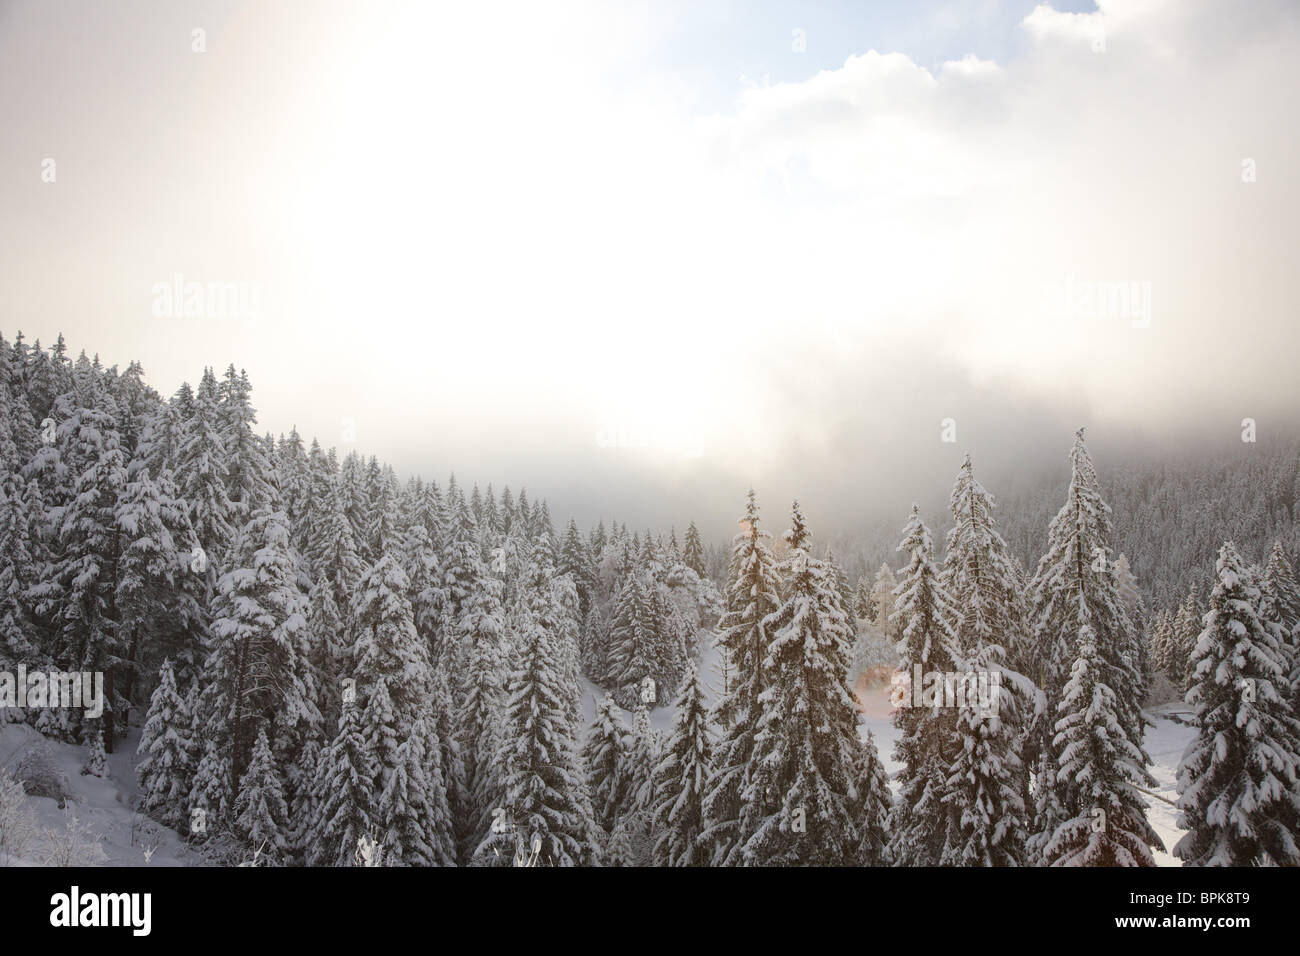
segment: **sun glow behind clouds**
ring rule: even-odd
[[[586,473],[616,461],[708,475],[717,488],[758,480],[769,467],[842,472],[845,446],[890,448],[890,474],[904,443],[918,459],[941,417],[994,419],[988,393],[1056,403],[1139,426],[1275,397],[1289,379],[1298,289],[1287,274],[1298,196],[1286,162],[1297,146],[1288,93],[1298,85],[1295,6],[1264,0],[1228,18],[1213,3],[1115,0],[1083,20],[1037,10],[1022,30],[1026,55],[1000,63],[966,57],[928,70],[904,53],[868,49],[802,81],[755,88],[682,68],[679,27],[694,5],[325,3],[240,4],[229,23],[212,22],[206,55],[187,49],[196,6],[177,3],[139,22],[87,9],[85,31],[31,57],[0,32],[0,103],[19,120],[8,133],[20,158],[63,152],[57,189],[0,178],[0,202],[28,227],[0,237],[8,295],[29,339],[58,332],[116,362],[137,356],[167,392],[212,361],[248,367],[264,427],[337,440],[339,419],[357,418],[360,449],[427,473],[450,464],[503,480],[550,456]],[[264,309],[255,335],[223,323],[147,321],[150,286],[177,273],[202,281],[257,281]],[[1067,281],[1152,283],[1151,324],[1042,313],[1043,289]],[[46,6],[16,4],[8,15],[19,38],[50,35]],[[628,455],[608,455],[597,439],[602,425],[622,430]],[[788,57],[788,24],[779,40],[729,39]],[[1243,156],[1259,157],[1260,182],[1246,187],[1236,173]],[[973,381],[986,400],[950,407]],[[1249,381],[1212,371],[1231,364],[1254,369]],[[708,23],[768,29],[714,12]],[[1098,54],[1089,39],[1100,24],[1108,42]]]
[[[651,9],[599,6],[481,8],[379,7],[318,55],[315,119],[294,151],[288,217],[299,229],[289,240],[301,295],[320,337],[315,361],[349,364],[354,356],[338,349],[361,321],[382,337],[366,357],[376,407],[422,407],[444,429],[470,404],[488,406],[478,431],[512,428],[521,412],[559,443],[589,444],[602,428],[648,461],[675,465],[703,445],[714,457],[754,462],[763,434],[791,425],[783,403],[847,361],[911,350],[958,363],[977,382],[1015,381],[1125,415],[1135,399],[1131,384],[1087,369],[1141,367],[1156,342],[1168,344],[1205,319],[1181,294],[1183,264],[1152,239],[1165,211],[1190,200],[1149,175],[1157,165],[1169,180],[1215,173],[1170,151],[1114,150],[1154,124],[1170,142],[1188,138],[1163,118],[1187,77],[1161,74],[1146,57],[1169,7],[1120,5],[1084,18],[1039,9],[1024,24],[1033,45],[1026,59],[1005,66],[969,57],[930,73],[900,53],[865,52],[804,82],[738,90],[734,115],[695,117],[689,95],[652,63],[666,19]],[[1155,281],[1161,313],[1151,329],[1042,313],[1043,289],[1073,276],[1085,281]],[[1192,204],[1239,203],[1230,169],[1219,188],[1204,183]],[[797,352],[808,364],[774,387],[773,362]],[[1111,43],[1100,55],[1089,40],[1107,24]],[[410,376],[414,356],[431,362],[429,375]],[[802,422],[803,437],[815,441],[819,423]]]
[[[743,266],[728,227],[744,211],[705,167],[686,118],[656,86],[612,82],[611,36],[625,43],[630,28],[602,5],[573,18],[522,5],[504,33],[495,17],[461,9],[451,21],[430,9],[412,8],[398,21],[372,22],[348,36],[349,56],[335,62],[329,91],[312,93],[327,104],[303,146],[314,158],[294,171],[290,219],[302,229],[291,241],[296,276],[319,333],[318,362],[340,361],[337,345],[354,333],[358,316],[374,316],[388,341],[366,355],[376,387],[388,390],[409,377],[412,356],[429,357],[434,367],[403,400],[461,409],[466,397],[578,415],[563,425],[592,443],[599,425],[617,424],[648,454],[689,455],[697,433],[724,418],[719,383],[737,380],[722,357],[739,345],[727,340],[740,301],[717,278],[720,265]]]

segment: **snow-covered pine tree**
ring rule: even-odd
[[[659,762],[654,772],[654,803],[651,822],[658,835],[654,847],[654,857],[657,864],[663,866],[699,866],[708,864],[708,848],[701,839],[705,825],[704,800],[712,772],[713,742],[704,695],[694,661],[688,664],[685,682],[675,702],[675,718]]]
[[[314,788],[319,815],[310,830],[310,836],[306,843],[307,859],[311,865],[347,866],[353,863],[359,840],[373,837],[376,808],[373,793],[377,770],[362,729],[362,712],[356,701],[343,705],[337,735],[321,758]]]
[[[1060,819],[1041,817],[1037,808],[1060,805],[1071,818],[1078,812],[1067,776],[1041,766],[1038,761],[1046,752],[1057,759],[1051,740],[1061,732],[1059,720],[1054,727],[1050,717],[1065,718],[1060,706],[1064,686],[1078,657],[1081,628],[1086,625],[1091,638],[1094,661],[1088,679],[1107,689],[1125,740],[1112,742],[1113,751],[1126,757],[1131,749],[1138,754],[1140,771],[1148,786],[1155,784],[1144,768],[1150,762],[1142,748],[1146,721],[1141,710],[1143,691],[1140,660],[1141,638],[1120,597],[1109,552],[1112,535],[1110,509],[1101,498],[1097,476],[1080,428],[1070,451],[1072,474],[1066,502],[1048,527],[1048,551],[1041,559],[1029,589],[1036,656],[1034,676],[1046,694],[1045,720],[1040,720],[1026,744],[1026,752],[1038,772],[1030,852],[1035,857],[1060,824]],[[1041,782],[1051,778],[1062,791],[1049,801],[1041,791]]]
[[[388,865],[435,866],[453,866],[456,861],[451,814],[442,780],[440,752],[436,739],[430,740],[432,731],[428,717],[419,716],[398,747],[395,755],[397,762],[377,800],[377,824],[383,828],[384,861]]]
[[[511,642],[500,601],[501,584],[490,575],[484,575],[462,606],[457,628],[469,629],[456,637],[467,655],[464,675],[468,683],[460,689],[460,707],[457,713],[458,738],[464,777],[464,819],[459,826],[464,857],[470,856],[488,825],[493,810],[500,805],[503,775],[500,733],[506,705],[506,683],[510,670]]]
[[[572,692],[557,670],[558,648],[554,625],[559,613],[555,605],[550,564],[544,560],[531,562],[525,590],[527,605],[521,618],[517,662],[511,676],[503,743],[505,776],[502,809],[513,826],[488,832],[474,854],[477,862],[507,864],[514,859],[517,838],[529,847],[541,840],[540,859],[543,864],[561,866],[587,865],[599,859],[598,828],[592,816],[574,733],[570,704]]]
[[[1167,674],[1170,665],[1173,634],[1172,616],[1168,610],[1160,610],[1155,616],[1151,626],[1150,646],[1148,651],[1153,674]]]
[[[957,712],[956,733],[959,742],[942,799],[951,813],[941,864],[953,866],[1018,866],[1027,863],[1027,812],[1028,776],[1021,757],[1022,740],[1016,730],[1021,726],[1012,680],[1004,675],[1000,645],[990,644],[968,657],[959,680],[963,681],[966,698]],[[980,685],[983,681],[991,700],[978,700]]]
[[[813,555],[811,533],[796,501],[784,539],[788,549],[779,568],[784,584],[782,604],[763,621],[770,639],[763,663],[765,688],[760,697],[752,772],[743,792],[739,830],[746,837],[740,855],[746,865],[845,865],[855,863],[859,840],[855,825],[855,776],[859,769],[856,707],[847,687],[848,656],[854,637],[830,566]]]
[[[219,750],[216,741],[209,739],[204,742],[202,757],[195,772],[189,798],[189,812],[193,821],[196,810],[204,813],[204,832],[196,832],[191,828],[191,835],[204,837],[213,830],[221,829],[227,818],[232,799],[231,772],[230,760]],[[197,718],[191,732],[197,740],[202,731]]]
[[[1104,681],[1113,671],[1103,659],[1090,626],[1085,623],[1079,627],[1078,651],[1058,707],[1060,717],[1052,743],[1053,791],[1058,804],[1052,813],[1039,813],[1040,820],[1051,819],[1056,825],[1043,842],[1043,863],[1054,866],[1155,866],[1151,847],[1164,848],[1147,819],[1141,788],[1152,786],[1145,753],[1131,742],[1115,690]]]
[[[179,497],[169,472],[164,471],[156,482],[144,467],[134,470],[120,496],[114,513],[121,547],[115,596],[121,640],[128,661],[123,674],[122,695],[129,707],[134,700],[138,663],[149,649],[160,649],[177,657],[183,680],[190,682],[202,664],[202,613],[194,594],[177,581],[190,561],[186,545],[193,537],[185,504]],[[123,714],[123,727],[128,721],[128,713]]]
[[[761,530],[756,495],[752,489],[748,493],[746,510],[739,522],[741,530],[734,539],[730,565],[732,578],[727,593],[727,609],[720,622],[717,646],[730,672],[712,719],[720,734],[714,773],[705,802],[707,827],[703,836],[712,850],[712,865],[740,865],[741,847],[750,834],[740,832],[743,797],[752,769],[756,728],[761,712],[759,697],[766,685],[763,662],[767,655],[769,638],[765,619],[780,606],[780,582],[773,554],[768,544],[771,534]]]
[[[890,864],[888,829],[893,800],[889,785],[889,776],[882,761],[873,735],[869,730],[864,744],[857,752],[859,757],[854,782],[856,790],[854,820],[859,842],[856,850],[855,863],[860,866],[885,866]]]
[[[908,564],[895,591],[896,607],[893,618],[903,630],[898,649],[906,678],[903,699],[893,718],[901,734],[895,746],[895,759],[903,765],[897,776],[901,789],[891,817],[890,856],[896,865],[937,866],[943,857],[947,834],[956,828],[953,809],[942,802],[959,743],[956,736],[956,708],[945,706],[947,676],[957,672],[961,659],[955,627],[958,615],[934,562],[932,537],[914,504],[898,550],[908,555]],[[935,692],[934,701],[914,705],[921,691],[913,686],[918,676],[924,674],[924,685]]]
[[[628,568],[617,598],[615,613],[609,637],[609,679],[615,690],[616,700],[623,706],[631,708],[639,698],[641,684],[647,677],[658,682],[664,679],[657,652],[659,639],[654,603],[653,582],[638,562]]]
[[[1081,623],[1090,624],[1099,658],[1110,671],[1101,677],[1115,693],[1123,724],[1131,740],[1141,741],[1144,723],[1141,714],[1141,678],[1136,659],[1138,637],[1117,589],[1114,567],[1109,555],[1112,532],[1110,509],[1101,498],[1097,476],[1080,428],[1070,451],[1072,474],[1066,502],[1048,527],[1048,551],[1041,559],[1029,589],[1031,607],[1030,622],[1037,651],[1037,673],[1029,673],[1047,693],[1049,713],[1054,713],[1077,652],[1076,644]]]
[[[194,398],[192,414],[185,423],[182,443],[177,452],[176,480],[182,495],[190,510],[190,520],[197,542],[205,557],[205,603],[211,602],[219,576],[229,569],[226,556],[236,539],[240,521],[238,510],[228,497],[227,451],[220,435],[220,412],[216,381],[210,369],[206,369]]]
[[[1199,733],[1185,751],[1178,772],[1179,826],[1188,830],[1172,852],[1190,866],[1300,865],[1300,725],[1289,706],[1281,626],[1260,616],[1261,594],[1256,574],[1245,566],[1232,543],[1224,543],[1215,565],[1217,575],[1203,629],[1193,654],[1187,702],[1195,707]]]
[[[642,865],[635,844],[633,831],[635,826],[630,817],[623,816],[616,820],[605,846],[605,850],[602,856],[602,866],[630,868]]]
[[[307,603],[297,586],[297,563],[289,543],[289,534],[284,513],[261,508],[247,523],[231,553],[233,568],[221,576],[212,609],[212,645],[204,667],[198,715],[204,739],[214,740],[231,760],[231,781],[242,779],[258,730],[274,717],[274,739],[286,733],[310,737],[312,727],[320,726],[320,718],[304,678],[307,663],[300,659]]]
[[[699,532],[692,519],[685,533],[682,557],[683,563],[692,570],[702,579],[708,578],[702,540]]]
[[[273,863],[282,861],[287,851],[288,810],[283,795],[281,781],[264,726],[259,729],[247,770],[242,778],[233,808],[236,832],[241,836],[250,849],[258,851],[261,858]]]
[[[251,404],[251,387],[245,371],[237,374],[233,362],[228,367],[219,388],[217,428],[225,454],[224,460],[227,482],[227,495],[241,521],[246,521],[257,509],[272,505],[272,493],[270,483],[271,467],[263,445],[253,430],[257,415]]]
[[[472,805],[460,739],[459,714],[453,701],[448,677],[444,670],[435,666],[432,671],[432,698],[430,706],[430,740],[428,749],[431,756],[435,743],[438,750],[438,771],[453,824],[452,841],[471,842],[471,834],[462,830],[472,819],[469,812]],[[488,766],[492,776],[486,781],[485,793],[501,793],[504,787],[503,780],[504,773],[498,748],[496,761]],[[496,740],[502,739],[498,730]]]
[[[111,753],[117,729],[113,719],[121,710],[116,678],[126,663],[114,605],[120,544],[114,509],[126,483],[125,461],[109,410],[87,404],[75,410],[65,436],[66,461],[86,463],[85,470],[76,475],[73,494],[66,506],[53,511],[55,551],[32,590],[38,614],[46,615],[55,630],[49,656],[61,669],[105,674],[105,710],[102,718],[104,747]]]
[[[394,552],[386,549],[363,575],[353,607],[357,635],[352,650],[354,664],[351,673],[356,683],[357,702],[362,710],[361,730],[374,763],[372,805],[379,809],[378,796],[388,788],[390,778],[410,755],[398,758],[399,738],[406,737],[419,719],[431,712],[431,670],[427,647],[416,630],[407,593],[409,581]],[[386,831],[393,823],[377,812],[373,822]]]
[[[37,580],[39,566],[36,553],[39,542],[33,542],[28,509],[31,502],[27,497],[20,477],[11,472],[7,474],[0,473],[0,657],[11,663],[34,661],[37,653],[38,631],[29,599],[29,589]],[[34,481],[28,486],[35,492],[36,486]]]
[[[964,693],[956,716],[955,731],[958,743],[943,798],[951,813],[943,860],[944,865],[984,866],[1019,865],[1025,861],[1025,799],[1029,791],[1029,777],[1020,755],[1025,714],[1031,712],[1032,698],[1018,691],[1028,681],[1009,675],[1006,661],[1011,647],[1020,660],[1030,657],[1020,573],[993,521],[994,499],[973,475],[970,455],[965,456],[949,501],[955,524],[948,534],[943,581],[958,614],[955,631],[961,656],[961,680]],[[993,700],[974,700],[980,690]]]
[[[1300,718],[1300,588],[1291,565],[1280,542],[1274,542],[1264,577],[1265,616],[1280,627],[1282,634],[1282,648],[1290,691],[1290,700],[1293,713]]]
[[[178,692],[171,662],[165,658],[160,668],[158,685],[153,694],[137,751],[143,757],[135,767],[141,792],[143,809],[168,826],[179,826],[188,815],[188,800],[196,768],[197,748],[191,733],[192,719],[185,700]]]
[[[1189,689],[1192,677],[1191,668],[1191,658],[1195,650],[1202,628],[1202,620],[1196,588],[1193,584],[1186,597],[1175,614],[1173,624],[1173,636],[1168,673],[1176,688],[1181,691]]]
[[[963,653],[973,653],[991,645],[999,645],[1007,662],[1012,665],[1031,656],[1020,572],[994,522],[994,499],[974,476],[970,456],[966,454],[950,497],[954,525],[948,533],[943,573],[944,585],[958,612],[957,645]]]
[[[1133,657],[1139,677],[1139,701],[1145,701],[1150,687],[1152,671],[1147,651],[1147,643],[1142,636],[1142,623],[1146,617],[1146,608],[1137,581],[1125,554],[1120,553],[1112,564],[1117,594],[1126,611],[1133,630]]]
[[[650,865],[653,861],[653,849],[659,835],[653,815],[653,810],[657,796],[655,770],[660,758],[662,743],[660,734],[652,728],[647,701],[638,699],[635,709],[631,730],[625,739],[621,777],[626,785],[624,812],[621,817],[627,830],[638,865]]]
[[[627,734],[618,707],[611,694],[606,694],[598,706],[582,752],[583,761],[587,776],[588,788],[596,821],[607,835],[612,833],[617,820],[627,807],[624,773],[626,758],[625,750]]]

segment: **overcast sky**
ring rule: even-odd
[[[1297,92],[1300,88],[1300,6],[1287,2],[1160,0],[851,3],[627,2],[489,4],[0,0],[0,330],[99,353],[107,365],[138,358],[164,395],[209,364],[247,368],[262,426],[381,456],[403,472],[528,488],[585,523],[603,515],[662,528],[694,518],[712,537],[729,534],[750,483],[773,514],[798,494],[814,524],[906,511],[913,497],[939,503],[966,450],[987,480],[1062,464],[1076,426],[1116,448],[1230,438],[1253,416],[1261,438],[1296,433]],[[249,289],[245,311],[206,297],[200,315],[161,300],[179,276],[183,287]]]

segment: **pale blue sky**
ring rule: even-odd
[[[1024,53],[1029,39],[1020,24],[1041,0],[818,0],[814,3],[791,0],[708,0],[672,5],[674,28],[654,52],[656,64],[683,77],[701,91],[701,108],[728,111],[741,74],[758,83],[802,82],[822,70],[839,69],[848,57],[871,50],[902,53],[934,73],[946,61],[972,56],[1004,63]],[[1055,0],[1051,7],[1062,12],[1095,12],[1095,0]],[[805,31],[806,52],[793,52],[793,30]]]

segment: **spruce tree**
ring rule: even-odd
[[[248,768],[240,782],[239,792],[235,800],[233,810],[236,830],[249,846],[273,863],[282,860],[288,849],[286,834],[288,827],[288,811],[283,795],[280,778],[265,728],[261,727],[258,733]]]
[[[993,523],[994,499],[974,477],[969,454],[965,457],[949,502],[955,522],[948,535],[943,580],[958,614],[955,632],[961,658],[962,701],[956,716],[955,731],[958,742],[943,798],[951,814],[943,861],[947,865],[1017,865],[1025,862],[1026,812],[1029,778],[1021,758],[1023,715],[1033,701],[1015,691],[1023,682],[1010,677],[1005,663],[1009,655],[1028,660],[1029,648],[1019,569]],[[994,699],[973,701],[977,690]]]
[[[283,513],[262,509],[248,522],[231,554],[234,567],[221,576],[212,610],[212,646],[204,667],[199,715],[205,739],[215,740],[231,760],[231,782],[242,779],[258,731],[274,718],[274,736],[284,732],[307,736],[321,721],[304,678],[307,668],[302,655],[307,603],[297,586],[296,561],[289,545],[289,533]]]
[[[1154,785],[1146,769],[1147,755],[1130,740],[1116,691],[1105,682],[1107,675],[1114,672],[1103,659],[1089,624],[1079,627],[1078,650],[1058,708],[1060,716],[1052,742],[1053,798],[1057,802],[1052,813],[1040,813],[1040,819],[1056,824],[1043,842],[1043,862],[1052,866],[1155,866],[1151,848],[1164,846],[1146,819],[1146,805],[1140,789]]]
[[[607,693],[598,706],[582,752],[583,762],[586,770],[589,792],[596,821],[607,835],[612,833],[616,821],[626,808],[627,783],[624,777],[626,757],[625,749],[627,732],[623,725],[619,710],[612,696]]]
[[[1290,710],[1282,628],[1259,614],[1262,597],[1256,575],[1246,568],[1232,543],[1224,543],[1216,562],[1217,579],[1210,597],[1210,609],[1191,660],[1191,686],[1186,700],[1195,708],[1198,734],[1185,751],[1178,772],[1178,825],[1188,831],[1172,851],[1189,866],[1300,865],[1300,723]]]
[[[656,864],[663,866],[700,866],[708,863],[708,847],[701,842],[705,825],[704,800],[712,772],[713,742],[704,695],[695,663],[688,664],[685,682],[675,702],[674,722],[655,773],[653,824],[659,835],[653,848]]]
[[[515,856],[517,839],[529,848],[540,840],[540,859],[543,864],[561,866],[586,865],[595,862],[599,854],[596,829],[579,761],[569,705],[570,693],[556,667],[559,650],[553,624],[556,614],[548,565],[533,561],[526,588],[527,604],[516,667],[511,676],[503,743],[504,787],[502,809],[511,826],[500,831],[490,830],[474,853],[478,862],[508,864]]]
[[[760,699],[752,772],[742,796],[741,832],[747,836],[741,854],[746,865],[845,865],[855,863],[859,840],[855,825],[855,779],[858,769],[857,710],[846,683],[853,632],[830,566],[813,555],[811,534],[796,501],[792,509],[791,526],[784,536],[788,549],[781,565],[785,600],[763,623],[770,639],[763,663],[765,690]]]
[[[418,716],[395,752],[396,763],[377,799],[376,823],[383,833],[384,861],[387,865],[430,866],[452,866],[456,859],[451,816],[441,775],[440,753],[436,739],[430,740],[431,729],[427,717]]]
[[[704,552],[701,536],[693,521],[691,521],[686,531],[682,556],[683,563],[697,574],[702,579],[707,577]]]
[[[886,866],[890,864],[888,828],[893,799],[889,784],[889,776],[880,757],[873,734],[869,730],[865,742],[858,752],[859,758],[854,782],[856,790],[855,824],[859,840],[856,853],[856,864],[862,866]]]
[[[359,841],[363,838],[382,839],[382,834],[376,834],[374,820],[376,809],[372,791],[378,771],[362,730],[362,713],[353,701],[342,708],[337,735],[319,763],[319,770],[314,788],[320,815],[312,827],[307,846],[307,860],[312,865],[348,866],[353,862]]]
[[[898,647],[905,676],[903,699],[893,718],[901,734],[895,746],[894,759],[903,765],[898,774],[899,796],[891,817],[890,856],[896,865],[937,866],[943,858],[948,833],[956,829],[955,811],[943,802],[951,769],[957,755],[956,716],[954,709],[945,705],[947,675],[957,672],[960,659],[955,628],[958,615],[934,562],[931,534],[921,519],[918,507],[914,505],[898,550],[909,556],[908,564],[895,591],[896,607],[894,619],[903,631]],[[913,684],[923,674],[925,693],[935,693],[934,701],[927,700]]]
[[[144,757],[135,766],[142,797],[143,809],[170,826],[179,826],[188,814],[188,799],[195,771],[196,745],[190,734],[192,719],[185,700],[179,694],[170,660],[165,659],[160,668],[159,683],[152,696],[145,723],[136,752]]]
[[[1061,757],[1052,741],[1061,735],[1061,722],[1067,715],[1060,707],[1065,687],[1080,656],[1080,636],[1085,625],[1090,636],[1092,661],[1085,678],[1106,690],[1124,739],[1110,742],[1111,749],[1126,760],[1135,752],[1141,777],[1149,787],[1155,783],[1144,768],[1150,762],[1142,748],[1146,721],[1142,713],[1141,638],[1119,595],[1113,564],[1109,556],[1112,533],[1110,510],[1101,497],[1098,479],[1080,428],[1070,452],[1072,475],[1066,502],[1048,527],[1048,551],[1042,558],[1029,588],[1036,657],[1033,673],[1046,695],[1046,710],[1026,745],[1037,774],[1031,855],[1044,851],[1062,822],[1051,808],[1057,807],[1072,820],[1082,810],[1076,805],[1078,796],[1066,774],[1042,763]],[[1042,790],[1049,779],[1060,792],[1049,798]],[[1159,839],[1147,828],[1153,846]]]
[[[740,521],[741,531],[734,540],[731,562],[732,579],[727,594],[727,609],[720,622],[717,645],[730,674],[714,712],[714,723],[721,731],[714,773],[705,802],[707,826],[704,836],[712,849],[712,865],[738,865],[749,834],[741,831],[740,819],[744,808],[743,797],[754,769],[755,736],[762,709],[759,698],[766,687],[766,672],[762,664],[768,654],[769,634],[766,623],[770,614],[780,606],[780,584],[775,559],[767,543],[770,534],[761,530],[755,493],[750,489],[746,510]]]
[[[1264,599],[1263,612],[1266,618],[1277,625],[1281,630],[1283,659],[1287,669],[1286,675],[1290,689],[1290,701],[1294,714],[1300,717],[1300,588],[1291,565],[1280,542],[1274,542],[1265,573],[1263,595]]]

